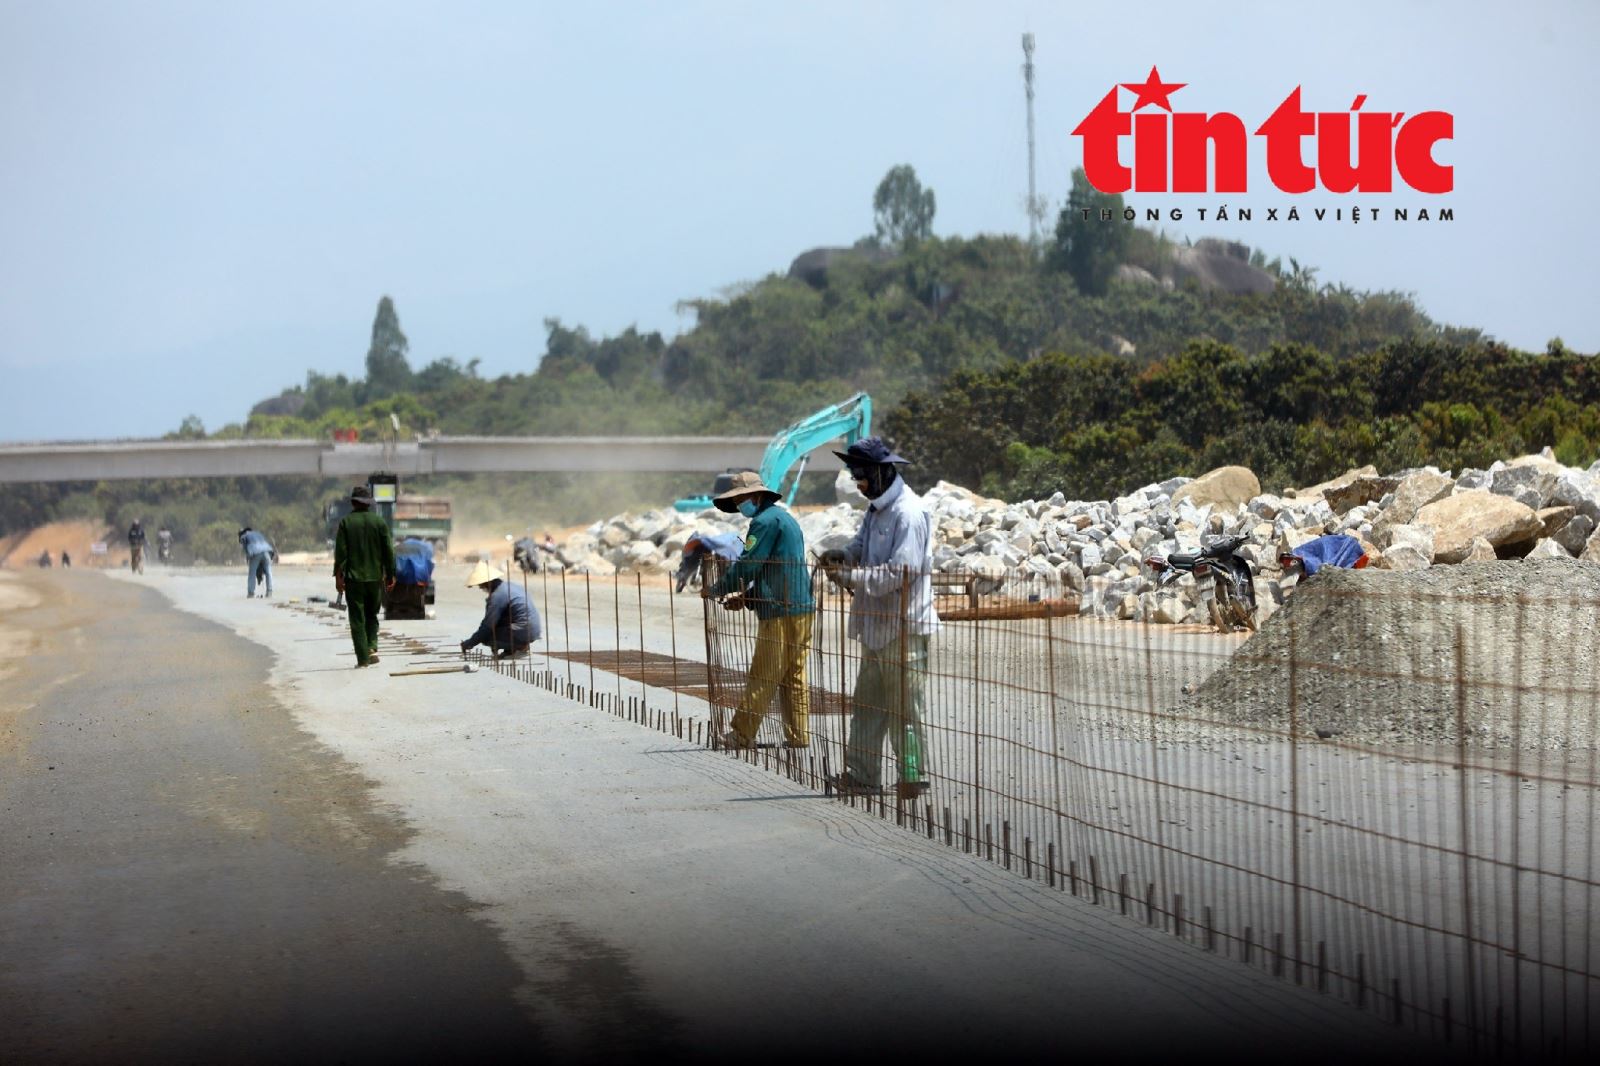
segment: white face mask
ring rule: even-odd
[[[737,510],[743,515],[748,518],[753,518],[757,512],[757,505],[754,501],[748,500],[744,500],[739,503]]]

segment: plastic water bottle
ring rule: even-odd
[[[920,748],[917,735],[913,726],[909,723],[905,726],[901,752],[902,756],[902,781],[908,784],[915,784],[921,781]]]

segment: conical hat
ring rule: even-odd
[[[466,583],[467,587],[479,587],[495,579],[499,576],[492,571],[487,561],[480,560],[468,576]]]

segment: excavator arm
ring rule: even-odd
[[[847,446],[871,434],[872,403],[866,392],[859,392],[844,401],[819,411],[786,428],[773,437],[765,452],[759,471],[763,483],[778,492],[786,504],[792,503],[810,453],[823,444],[842,437]],[[710,495],[678,500],[674,506],[681,511],[696,511],[712,505]],[[794,476],[784,484],[792,472]]]
[[[841,403],[823,409],[778,433],[768,445],[759,471],[764,484],[778,492],[786,505],[791,504],[811,452],[831,440],[842,437],[846,447],[871,433],[871,399],[865,392],[859,392]],[[784,482],[793,469],[793,478],[785,488]]]

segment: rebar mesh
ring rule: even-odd
[[[850,635],[851,594],[816,574],[809,575],[816,606],[805,676],[811,694],[808,746],[784,745],[777,698],[743,757],[951,846],[1160,928],[1202,949],[1221,953],[1451,1042],[1571,1053],[1592,1047],[1600,974],[1597,946],[1596,731],[1600,649],[1571,654],[1567,634],[1592,632],[1600,598],[1407,594],[1311,581],[1255,634],[1077,618],[1072,594],[1036,575],[1014,572],[936,581],[939,629],[929,638],[919,715],[904,687],[877,708],[856,699],[864,646]],[[761,613],[653,588],[648,615],[643,578],[599,582],[556,575],[528,591],[548,622],[540,658],[499,663],[499,669],[699,744],[718,747],[747,685]],[[864,709],[887,716],[877,788],[834,789]],[[920,716],[921,749],[911,772],[903,726]],[[679,634],[680,615],[692,604],[704,631]],[[915,673],[914,655],[898,649],[899,670]],[[704,661],[684,657],[703,638]]]

